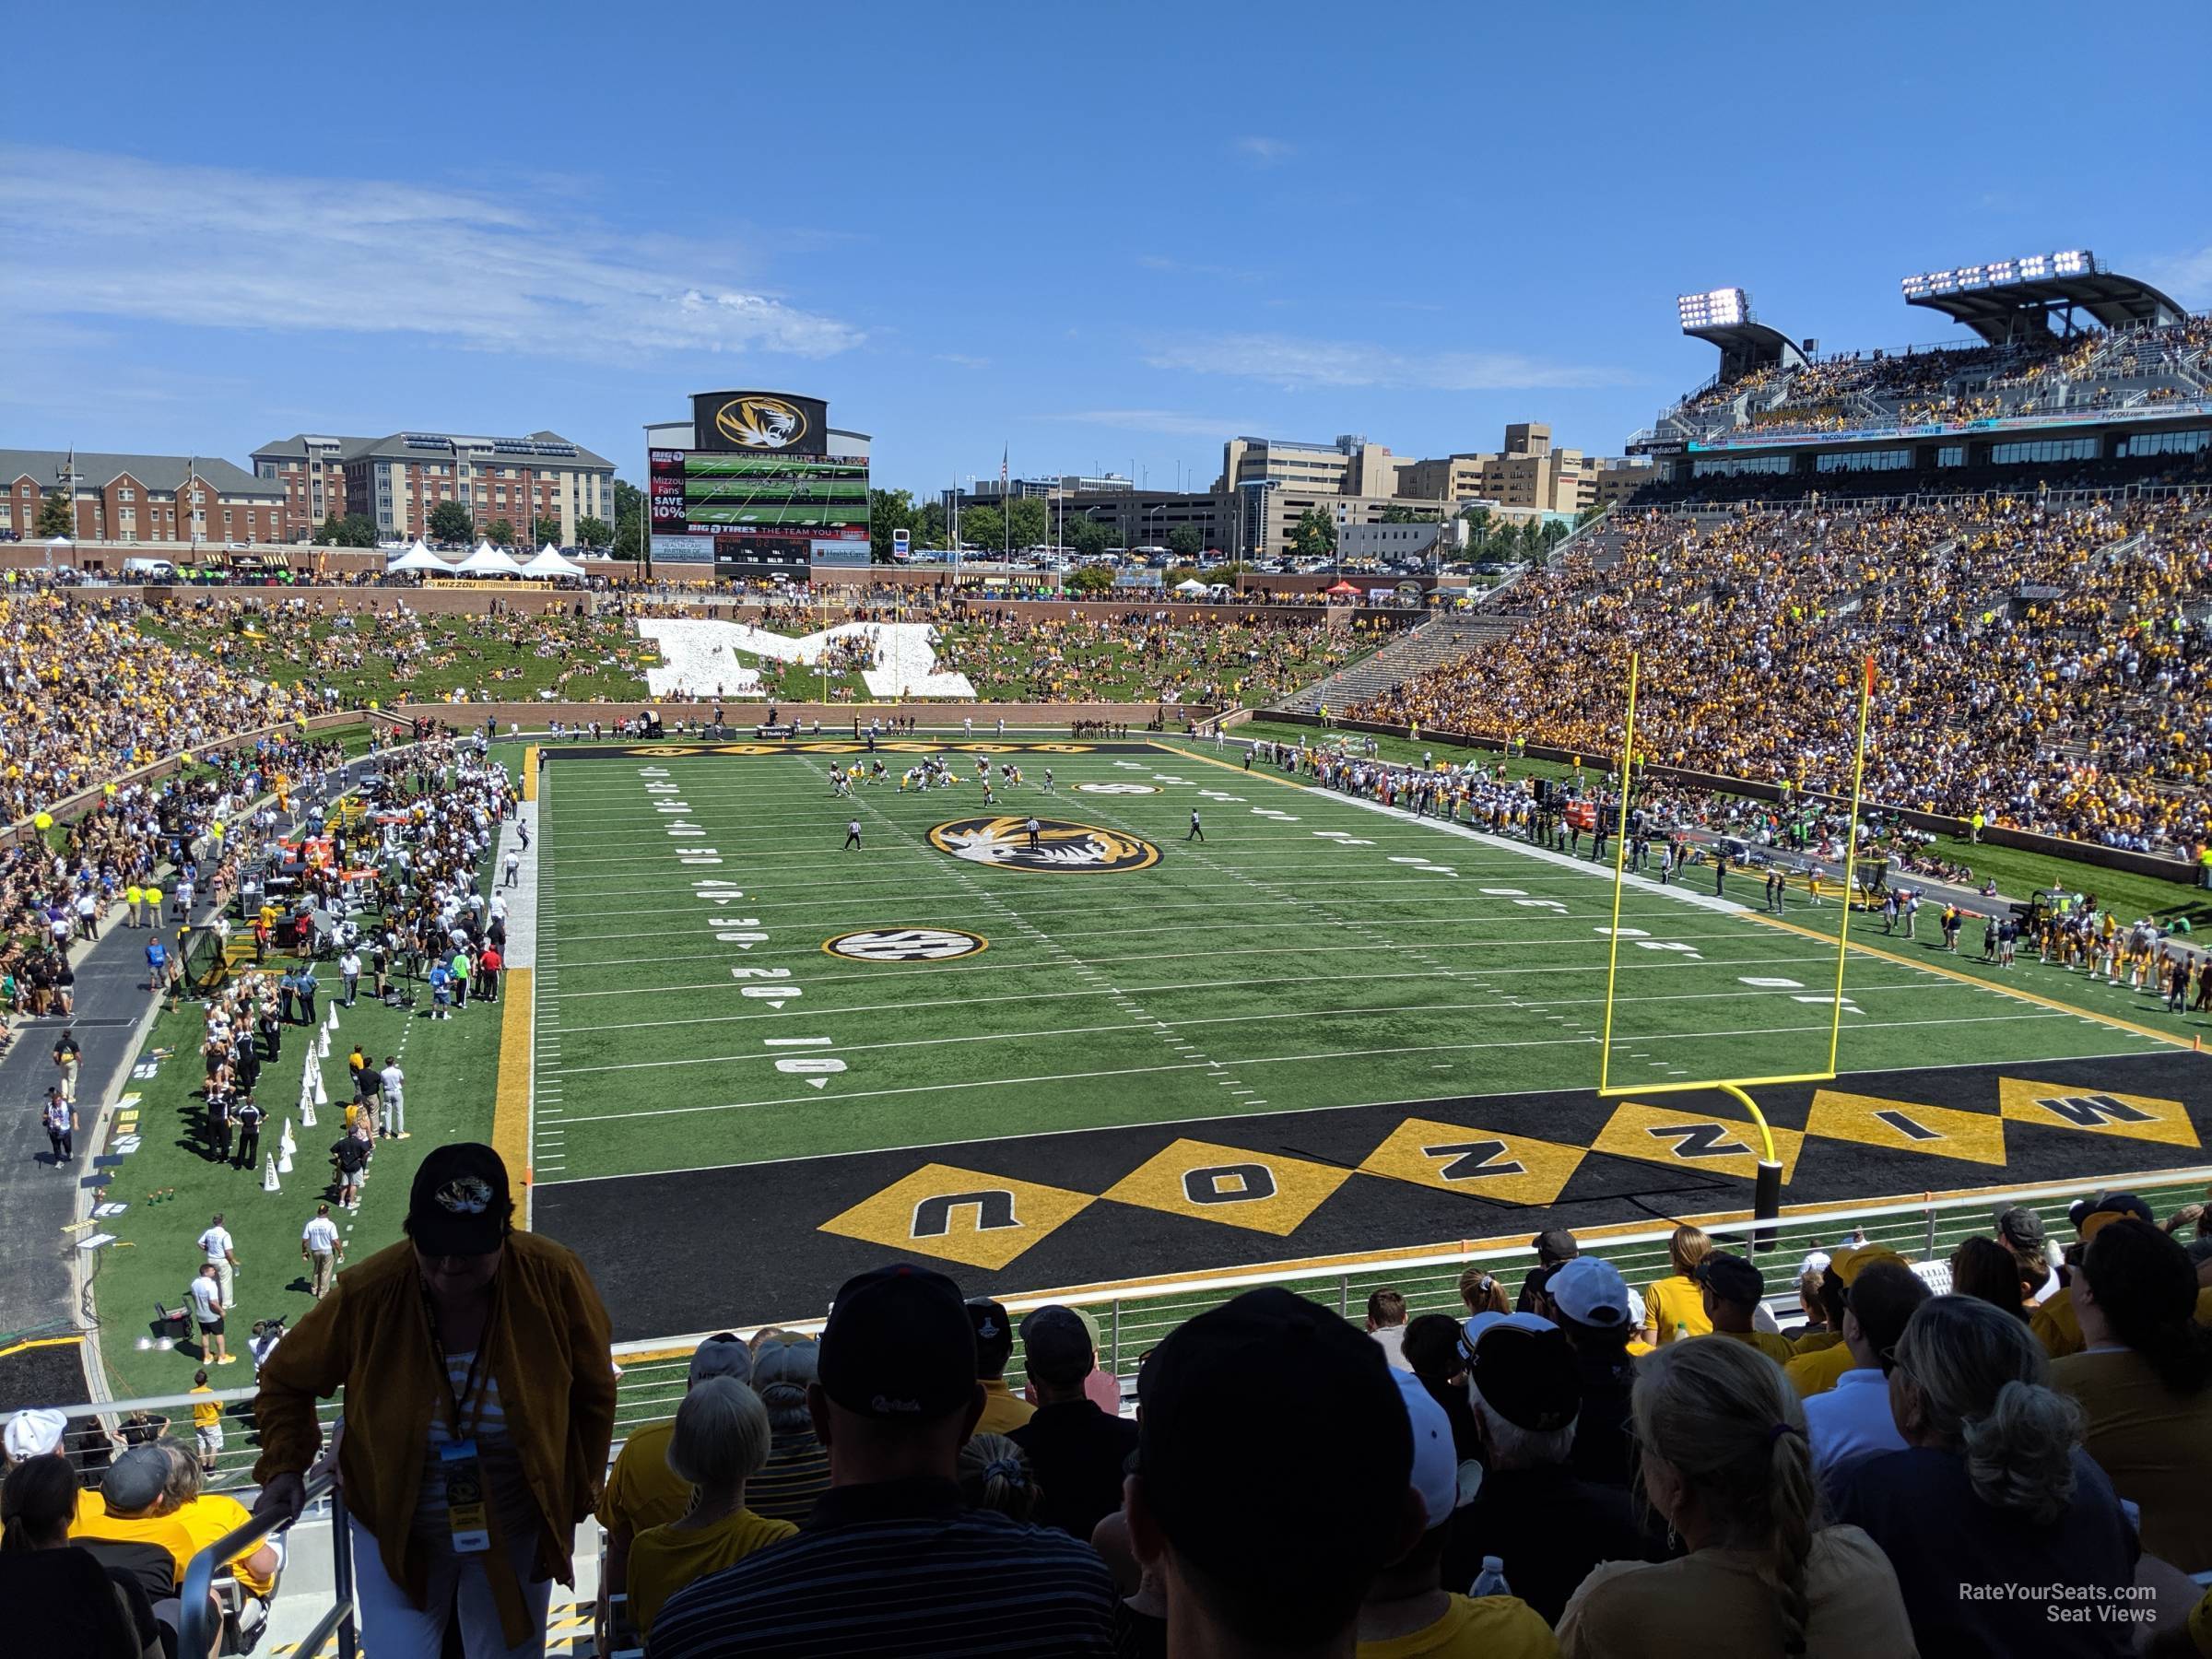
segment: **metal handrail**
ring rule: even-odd
[[[1337,1264],[1262,1266],[1158,1284],[1110,1284],[1008,1295],[1001,1299],[1012,1312],[1053,1303],[1097,1308],[1102,1323],[1121,1336],[1169,1329],[1204,1303],[1266,1285],[1316,1286],[1349,1312],[1352,1288],[1411,1276],[1454,1281],[1461,1267],[1478,1261],[1513,1271],[1535,1253],[1529,1244],[1491,1239]],[[2167,1209],[2212,1181],[2212,1164],[2034,1185],[1993,1187],[1974,1193],[1844,1206],[1783,1215],[1778,1225],[1785,1239],[1865,1228],[1913,1234],[1924,1252],[1932,1252],[1949,1223],[2000,1204],[2048,1204],[2124,1186]],[[613,1357],[627,1367],[618,1402],[618,1439],[627,1430],[671,1417],[684,1389],[684,1363],[708,1331],[617,1344]],[[1632,1284],[1665,1276],[1663,1250],[1672,1231],[1672,1224],[1590,1236],[1584,1253],[1614,1259]],[[53,1407],[74,1416],[99,1415],[114,1408],[179,1410],[208,1401],[206,1394],[177,1394],[115,1402],[113,1407],[65,1402]],[[826,1314],[768,1321],[774,1328],[818,1334]],[[1108,1369],[1121,1370],[1121,1354],[1135,1345],[1116,1339],[1101,1359]],[[229,1402],[251,1396],[252,1390],[222,1390],[216,1397]],[[1708,1227],[1729,1231],[1729,1223],[1711,1220]]]
[[[211,1626],[212,1587],[216,1571],[276,1531],[290,1529],[297,1519],[271,1511],[258,1515],[196,1552],[188,1563],[180,1592],[178,1652],[194,1656],[213,1651],[217,1632]],[[335,1468],[306,1483],[304,1497],[307,1502],[329,1493],[334,1572],[334,1604],[294,1651],[312,1656],[334,1631],[337,1633],[339,1659],[356,1659],[356,1641],[353,1568],[347,1512]]]
[[[1103,1286],[1001,1296],[1010,1314],[1050,1304],[1094,1307],[1120,1321],[1150,1302],[1187,1303],[1266,1286],[1335,1281],[1342,1302],[1351,1283],[1394,1275],[1458,1269],[1470,1263],[1512,1263],[1535,1257],[1531,1244],[1474,1241],[1452,1248],[1359,1261],[1336,1267],[1324,1263],[1304,1267],[1261,1267],[1151,1286]],[[1990,1188],[1968,1194],[1783,1214],[1777,1224],[1784,1235],[1846,1230],[1888,1220],[1915,1219],[1927,1240],[1936,1237],[1938,1218],[1963,1212],[1989,1213],[1992,1206],[2072,1199],[2095,1192],[2130,1190],[2145,1195],[2202,1186],[2212,1181],[2212,1165],[2115,1175],[2108,1179]],[[1664,1247],[1675,1229],[1670,1225],[1590,1238],[1583,1242],[1584,1253],[1606,1256]],[[818,1334],[827,1315],[769,1322],[775,1329]],[[689,1350],[712,1334],[704,1332],[656,1341],[656,1350]],[[1732,1233],[1735,1224],[1712,1221],[1709,1228]],[[1747,1237],[1752,1225],[1747,1211],[1739,1226]]]

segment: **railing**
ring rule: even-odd
[[[1910,491],[1884,495],[1843,494],[1826,488],[1818,505],[1802,496],[1716,500],[1686,500],[1633,504],[1623,511],[1632,519],[1646,514],[1686,517],[1788,517],[1841,508],[1856,512],[1951,509],[1996,499],[2029,500],[2049,506],[2085,506],[2101,503],[2186,500],[2212,506],[2212,487],[2200,483],[2132,483],[2049,489],[2025,489],[2018,485],[2000,484],[1956,491]],[[1841,482],[1848,475],[1834,476]]]
[[[1418,1312],[1455,1303],[1457,1273],[1470,1264],[1492,1265],[1515,1287],[1534,1251],[1524,1240],[1511,1238],[1456,1241],[1385,1256],[1347,1258],[1342,1264],[1261,1268],[1155,1283],[1108,1284],[1000,1298],[1016,1312],[1055,1302],[1094,1308],[1108,1339],[1100,1364],[1128,1376],[1144,1348],[1185,1319],[1252,1287],[1282,1284],[1356,1317],[1371,1288],[1399,1288]],[[2057,1183],[1982,1189],[1963,1194],[1935,1194],[1785,1213],[1780,1222],[1776,1258],[1814,1247],[1822,1237],[1857,1229],[1908,1253],[1929,1255],[1987,1226],[1993,1204],[2023,1204],[2063,1225],[2066,1202],[2094,1191],[2132,1190],[2161,1214],[2202,1198],[2212,1173],[2208,1165]],[[618,1344],[617,1441],[640,1427],[671,1418],[683,1393],[690,1353],[708,1333]],[[1582,1234],[1584,1253],[1612,1260],[1632,1286],[1666,1276],[1667,1227],[1597,1230]],[[122,1401],[100,1407],[67,1402],[53,1407],[75,1416],[140,1409],[182,1412],[209,1395],[180,1394]],[[819,1331],[825,1314],[796,1310],[767,1324],[793,1331]],[[1749,1232],[1748,1215],[1708,1221],[1716,1230]],[[253,1389],[230,1389],[213,1396],[225,1404],[252,1398]],[[319,1411],[327,1428],[337,1404],[324,1401]],[[1532,1233],[1545,1218],[1532,1210],[1527,1222]]]
[[[1509,1238],[1448,1243],[1398,1253],[1226,1273],[1201,1277],[1046,1290],[1000,1299],[1015,1315],[1052,1303],[1093,1309],[1103,1336],[1099,1362],[1129,1394],[1143,1357],[1178,1325],[1250,1288],[1279,1285],[1358,1321],[1372,1290],[1394,1289],[1405,1298],[1408,1313],[1464,1312],[1457,1287],[1466,1266],[1484,1265],[1514,1296],[1535,1257],[1533,1243]],[[2099,1182],[2037,1183],[1785,1212],[1772,1229],[1759,1228],[1757,1252],[1785,1269],[1765,1300],[1783,1320],[1794,1316],[1797,1262],[1809,1251],[1836,1249],[1846,1240],[1886,1244],[1939,1274],[1943,1260],[1965,1238],[1989,1233],[1995,1206],[2022,1206],[2040,1215],[2053,1238],[2066,1235],[2068,1203],[2091,1192],[2132,1191],[2162,1218],[2204,1195],[2212,1165],[2112,1176]],[[636,1429],[672,1418],[687,1387],[688,1357],[708,1332],[618,1346],[617,1449]],[[182,1592],[180,1653],[207,1653],[214,1636],[209,1592],[218,1568],[290,1523],[273,1512],[259,1516],[198,1552],[188,1565]],[[354,1570],[347,1511],[327,1472],[307,1485],[307,1501],[330,1497],[335,1600],[291,1651],[311,1657],[335,1633],[340,1659],[356,1657]],[[1633,1288],[1669,1276],[1670,1225],[1592,1230],[1577,1234],[1583,1253],[1611,1262]],[[1704,1226],[1724,1245],[1751,1245],[1753,1230],[1747,1213],[1683,1218]],[[182,1409],[209,1396],[178,1394],[113,1403],[113,1409]],[[778,1329],[819,1333],[823,1315],[770,1321]],[[226,1403],[251,1396],[251,1389],[218,1391]],[[1018,1366],[1006,1378],[1018,1390],[1027,1378]],[[67,1403],[57,1408],[82,1416],[89,1407]],[[1545,1218],[1532,1211],[1524,1222],[1533,1231]]]
[[[214,1652],[218,1618],[213,1610],[212,1587],[217,1568],[236,1559],[276,1531],[290,1529],[294,1519],[272,1511],[253,1517],[197,1552],[188,1563],[180,1591],[178,1653],[195,1656]],[[343,1497],[337,1490],[335,1472],[326,1472],[306,1486],[308,1501],[330,1495],[335,1601],[292,1651],[312,1659],[335,1631],[337,1637],[339,1659],[356,1659],[355,1600],[349,1529]]]

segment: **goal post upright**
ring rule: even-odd
[[[1618,798],[1617,844],[1597,1095],[1602,1100],[1632,1096],[1715,1091],[1730,1097],[1745,1110],[1759,1138],[1753,1197],[1754,1247],[1762,1251],[1775,1246],[1783,1167],[1771,1127],[1749,1090],[1759,1088],[1831,1080],[1837,1076],[1849,941],[1849,926],[1872,699],[1877,673],[1871,655],[1862,662],[1845,856],[1844,900],[1840,924],[1830,1012],[1830,1049],[1823,1070],[1671,1082],[1613,1085],[1610,1075],[1627,852],[1629,802],[1633,783],[1641,653],[1630,653]]]
[[[1601,1050],[1598,1092],[1601,1099],[1607,1096],[1623,895],[1625,888],[1629,794],[1630,786],[1640,653],[1631,650],[1630,660],[1616,829],[1616,856]]]

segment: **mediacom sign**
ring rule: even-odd
[[[770,454],[820,455],[827,453],[827,406],[824,400],[783,393],[735,391],[694,394],[694,448],[702,451]]]

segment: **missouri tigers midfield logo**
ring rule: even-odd
[[[1159,848],[1146,841],[1120,831],[1054,818],[1039,818],[1038,846],[1030,847],[1026,818],[1019,815],[986,815],[953,820],[935,827],[928,834],[932,846],[959,858],[989,866],[1062,873],[1122,872],[1147,868],[1159,861]]]
[[[872,962],[903,962],[946,960],[978,953],[988,947],[985,938],[964,930],[927,927],[907,927],[865,930],[838,935],[825,942],[823,951],[847,959]]]

